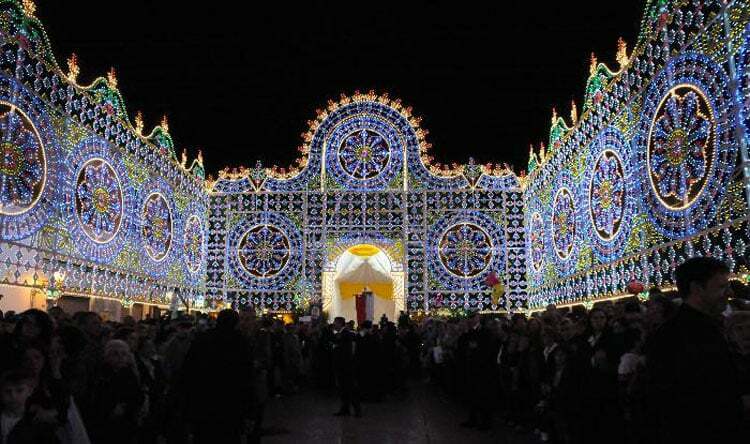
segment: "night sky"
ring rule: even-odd
[[[266,165],[288,166],[296,156],[301,137],[316,110],[343,93],[372,90],[400,98],[421,118],[437,160],[464,163],[472,156],[479,161],[509,162],[517,171],[526,167],[529,143],[547,142],[552,106],[568,119],[571,98],[582,105],[591,51],[615,70],[616,39],[622,35],[632,50],[642,13],[643,1],[573,1],[550,5],[535,1],[458,2],[452,1],[344,2],[324,1],[247,3],[243,8],[227,1],[201,2],[200,8],[187,2],[131,0],[115,2],[81,1],[38,1],[37,15],[46,28],[61,67],[72,51],[79,55],[79,84],[87,84],[113,66],[131,119],[138,109],[144,113],[146,133],[166,114],[178,153],[187,147],[191,159],[202,148],[208,174],[227,166],[253,165],[258,158]]]

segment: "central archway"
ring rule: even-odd
[[[348,320],[357,320],[356,297],[364,291],[372,293],[367,319],[377,322],[384,313],[391,320],[395,320],[400,310],[405,310],[404,287],[404,273],[388,254],[376,245],[363,243],[354,245],[341,252],[323,273],[323,292],[322,296],[323,310],[332,318],[340,315]]]

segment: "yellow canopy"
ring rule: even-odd
[[[373,245],[369,244],[359,244],[349,248],[347,251],[357,256],[362,257],[369,257],[374,255],[380,252],[379,248]]]
[[[346,299],[353,297],[366,289],[373,292],[377,296],[384,299],[393,299],[394,292],[392,279],[390,275],[390,262],[387,256],[377,247],[369,244],[359,244],[350,248],[340,260],[336,282],[339,287],[341,298]]]
[[[340,292],[342,299],[348,299],[361,293],[366,288],[370,290],[375,296],[389,300],[393,299],[393,282],[385,283],[371,283],[364,285],[362,283],[340,282],[339,285]]]

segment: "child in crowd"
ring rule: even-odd
[[[39,421],[31,411],[27,409],[27,403],[34,390],[34,376],[24,371],[16,370],[9,370],[0,379],[0,401],[1,405],[0,420],[0,444],[55,444],[59,442],[55,433],[55,428],[45,421]]]

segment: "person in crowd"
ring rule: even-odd
[[[741,393],[738,373],[723,330],[722,314],[725,310],[731,293],[729,282],[729,267],[718,259],[707,257],[695,257],[687,260],[677,268],[675,274],[678,290],[683,302],[677,314],[655,333],[646,351],[646,363],[650,380],[649,395],[658,413],[657,436],[660,442],[738,442],[742,415]]]
[[[358,332],[355,343],[356,377],[360,384],[361,396],[363,401],[376,401],[382,399],[379,390],[379,371],[378,360],[380,344],[376,334],[372,332],[373,327],[372,322],[366,319]]]
[[[239,443],[253,403],[252,394],[253,369],[251,353],[246,339],[237,328],[239,321],[239,314],[229,308],[218,313],[216,327],[195,338],[185,360],[178,388],[186,397],[184,408],[186,419],[192,426],[194,444],[212,443],[219,444]],[[215,375],[220,368],[221,380],[230,381],[231,385],[216,387],[211,384],[192,384],[193,381],[202,381],[209,375]]]
[[[0,444],[56,444],[61,443],[57,437],[57,426],[54,422],[39,416],[40,412],[28,409],[28,403],[34,391],[35,383],[35,376],[29,372],[21,369],[5,371],[0,378]]]
[[[165,400],[167,388],[166,376],[149,330],[137,329],[141,332],[136,334],[134,352],[136,364],[145,396],[146,405],[144,409],[144,413],[138,435],[138,443],[153,444],[157,443],[165,416]]]
[[[463,373],[466,379],[464,384],[469,410],[469,418],[460,425],[464,427],[472,428],[476,427],[480,430],[488,430],[491,426],[492,396],[495,392],[492,385],[495,378],[492,370],[498,353],[498,345],[496,339],[482,323],[481,316],[477,313],[471,317],[469,328],[459,340],[458,349],[459,355],[465,369]]]
[[[131,444],[136,442],[137,431],[142,422],[145,398],[134,356],[127,342],[117,339],[107,341],[103,349],[103,359],[93,374],[88,403],[88,415],[86,422],[92,442],[126,443]]]
[[[50,346],[55,327],[51,318],[43,311],[36,309],[30,309],[23,312],[16,323],[11,334],[0,336],[0,356],[4,357],[0,362],[0,372],[8,370],[19,363],[27,346],[31,346],[40,349],[45,354]]]
[[[356,338],[354,333],[350,331],[344,318],[342,317],[335,317],[334,322],[333,359],[336,382],[340,392],[341,408],[333,415],[338,416],[349,416],[353,407],[355,417],[362,417],[362,412],[359,397],[359,388],[357,378],[355,362],[355,350]]]
[[[61,373],[61,365],[64,353],[58,340],[53,340],[54,344],[48,353],[32,346],[27,346],[24,352],[20,366],[32,376],[33,393],[27,402],[28,409],[34,414],[38,421],[42,421],[53,426],[64,426],[66,422],[70,400],[70,395]]]
[[[725,310],[727,296],[748,293],[744,283],[733,281],[731,290],[724,290],[726,268],[704,263],[687,270],[690,260],[678,272],[677,281],[681,299],[672,290],[595,303],[594,307],[549,305],[535,313],[483,314],[459,312],[449,315],[400,313],[395,323],[377,314],[378,325],[366,320],[356,328],[343,317],[329,324],[324,317],[291,322],[250,309],[207,315],[170,314],[138,320],[131,318],[105,322],[94,312],[65,313],[61,308],[12,314],[0,320],[0,374],[16,372],[8,379],[22,402],[1,398],[4,418],[0,428],[7,442],[39,442],[84,443],[113,442],[144,443],[259,442],[264,434],[279,433],[278,418],[267,418],[270,403],[294,404],[300,392],[326,393],[338,387],[341,403],[338,415],[361,414],[360,402],[399,403],[420,395],[423,375],[429,376],[428,390],[440,392],[441,399],[468,405],[466,425],[482,431],[491,427],[493,413],[500,412],[508,432],[536,434],[542,442],[567,443],[613,442],[631,444],[650,444],[657,438],[673,443],[673,436],[719,442],[750,435],[750,422],[741,423],[739,395],[750,393],[750,310],[735,298]],[[27,424],[45,424],[31,431]]]

